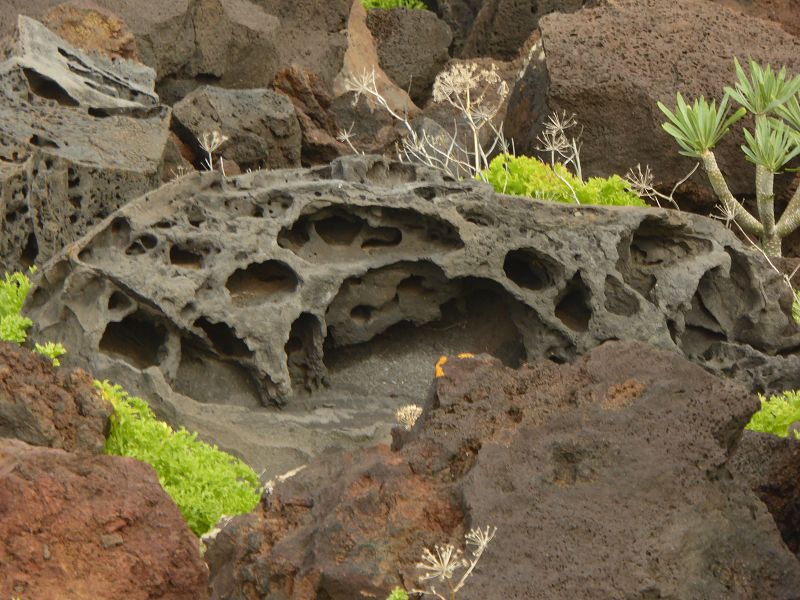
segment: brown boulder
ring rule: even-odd
[[[732,478],[727,466],[732,449],[758,401],[738,385],[716,378],[677,355],[634,342],[610,342],[568,365],[542,361],[514,370],[487,356],[447,360],[425,412],[395,453],[382,446],[351,453],[330,452],[276,487],[264,506],[227,524],[208,550],[212,598],[287,599],[385,597],[394,585],[416,586],[415,565],[424,547],[449,542],[461,546],[466,528],[497,525],[497,533],[459,599],[669,598],[676,600],[791,600],[800,588],[800,565],[784,544],[768,511],[746,485]]]
[[[29,444],[61,449],[72,452],[99,454],[104,451],[108,420],[112,412],[112,406],[103,400],[94,388],[92,378],[84,371],[52,367],[48,359],[10,343],[0,343],[0,438],[16,438]]]
[[[350,152],[346,145],[336,139],[339,132],[335,118],[329,109],[333,100],[332,93],[322,80],[312,71],[295,65],[278,72],[273,85],[276,90],[286,95],[293,104],[302,134],[301,158],[304,166],[329,162],[341,155]]]
[[[518,154],[535,154],[544,121],[552,111],[574,113],[583,130],[582,160],[584,176],[623,175],[638,164],[652,166],[656,179],[667,191],[690,171],[697,161],[678,155],[678,144],[660,128],[665,118],[656,106],[659,100],[673,107],[677,91],[688,97],[721,98],[725,86],[735,83],[734,56],[787,67],[788,72],[800,73],[800,40],[769,21],[743,18],[740,13],[705,0],[615,0],[594,8],[585,8],[573,14],[549,14],[539,21],[542,42],[510,97],[506,121],[506,134],[515,141]],[[754,168],[745,159],[740,147],[744,140],[738,123],[732,134],[727,135],[715,152],[734,196],[754,195]],[[680,190],[693,196],[694,202],[717,204],[703,171],[699,170]],[[783,181],[780,177],[775,189],[780,193]]]
[[[188,529],[176,506],[163,490],[150,466],[130,458],[103,456],[87,457],[52,449],[34,447],[15,440],[0,440],[0,596],[42,600],[124,599],[129,600],[201,600],[207,597],[207,570],[200,556],[198,541]]]

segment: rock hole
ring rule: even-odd
[[[29,139],[29,143],[37,147],[52,148],[57,149],[61,147],[54,141],[44,137],[37,134],[33,134]]]
[[[126,295],[118,291],[115,291],[110,295],[107,306],[109,311],[124,311],[131,307],[133,303]]]
[[[370,237],[362,242],[361,247],[365,249],[396,246],[400,244],[402,240],[402,234],[400,230],[388,227],[380,227],[369,232]]]
[[[122,359],[137,368],[142,369],[159,364],[159,354],[166,340],[167,332],[163,325],[154,323],[139,311],[120,320],[109,322],[100,341],[100,350],[108,354]]]
[[[327,243],[331,245],[348,246],[353,243],[363,227],[363,221],[347,219],[340,216],[333,216],[315,222],[314,227],[318,235]]]
[[[353,320],[359,323],[366,323],[371,319],[373,311],[373,307],[366,305],[357,305],[350,311],[350,315]]]
[[[30,232],[27,237],[25,245],[20,256],[20,264],[26,269],[34,265],[39,252],[38,241],[34,232]]]
[[[171,264],[183,268],[198,269],[202,267],[204,256],[180,246],[172,246],[169,255]]]
[[[563,275],[563,268],[552,259],[532,249],[519,249],[508,252],[505,258],[503,268],[507,277],[521,288],[533,290],[542,290],[555,284],[556,278],[561,279]]]
[[[591,312],[588,301],[590,294],[589,290],[584,283],[579,273],[576,273],[565,289],[560,295],[555,308],[555,316],[570,329],[577,332],[582,332],[587,331],[591,317]]]
[[[217,352],[223,355],[238,357],[251,357],[253,353],[242,339],[239,338],[231,327],[224,323],[218,323],[212,322],[205,317],[200,317],[194,321],[194,326],[200,328],[206,335]]]
[[[30,90],[36,95],[50,100],[54,100],[61,105],[73,107],[77,107],[79,104],[65,89],[52,79],[46,77],[31,69],[23,68],[23,72],[28,82]]]
[[[296,273],[284,263],[274,260],[270,260],[260,263],[252,263],[244,269],[237,269],[228,279],[226,285],[235,304],[259,303],[276,296],[290,293],[295,291],[299,284],[299,279]]]
[[[639,312],[639,302],[634,294],[629,291],[622,282],[608,274],[605,279],[604,293],[605,297],[605,308],[611,313],[622,316],[630,316]]]

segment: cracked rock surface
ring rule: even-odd
[[[325,167],[255,172],[226,179],[213,172],[185,177],[127,204],[89,232],[69,255],[62,255],[44,268],[25,310],[37,325],[36,336],[65,343],[70,361],[146,397],[162,417],[200,431],[203,436],[273,474],[295,467],[332,444],[351,446],[387,439],[393,413],[401,404],[424,402],[435,361],[443,354],[489,353],[511,368],[540,358],[567,363],[607,340],[632,338],[681,354],[715,372],[732,374],[751,389],[800,385],[797,357],[789,355],[800,339],[788,316],[791,299],[781,278],[717,222],[696,215],[660,209],[576,207],[497,195],[482,183],[450,181],[424,168],[370,156],[341,158]]]

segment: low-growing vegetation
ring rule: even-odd
[[[257,474],[243,461],[197,439],[197,434],[188,432],[183,426],[177,431],[158,419],[144,400],[126,393],[121,386],[98,381],[94,384],[114,407],[114,413],[111,418],[111,430],[106,443],[107,454],[136,458],[153,466],[163,487],[177,505],[192,531],[199,536],[211,529],[221,516],[250,512],[255,507],[261,497],[261,486]]]
[[[534,157],[503,154],[494,158],[487,169],[482,172],[482,178],[489,183],[500,193],[524,196],[538,199],[577,204],[627,206],[647,207],[647,203],[636,194],[629,191],[627,182],[617,174],[607,178],[589,178],[584,182],[558,162],[551,166]]]
[[[384,9],[405,8],[412,9],[429,9],[424,3],[419,0],[360,0],[365,9],[375,9],[373,8]]]
[[[770,396],[768,399],[760,394],[761,409],[755,413],[748,424],[746,429],[767,433],[781,437],[787,437],[791,426],[796,423],[800,424],[800,390],[782,392],[782,394]],[[800,440],[800,431],[792,431],[796,438]]]

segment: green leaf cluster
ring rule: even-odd
[[[54,367],[57,367],[61,365],[59,358],[65,354],[66,354],[66,348],[60,343],[48,342],[44,345],[37,343],[35,345],[35,351],[50,359]]]
[[[762,395],[758,395],[761,401],[761,409],[754,414],[746,428],[752,430],[767,433],[781,437],[787,437],[791,425],[796,422],[800,422],[800,390],[786,391],[779,395],[774,395],[767,399]],[[800,440],[800,433],[794,431],[796,437]]]
[[[26,340],[28,330],[33,324],[31,320],[21,315],[21,310],[31,286],[29,278],[23,273],[16,272],[12,274],[5,273],[5,280],[0,280],[0,337],[3,341],[14,342],[20,344]]]
[[[128,395],[121,386],[95,380],[95,385],[115,409],[111,419],[111,430],[106,442],[106,454],[132,457],[150,464],[155,470],[162,486],[177,505],[192,531],[200,537],[213,527],[221,516],[245,513],[253,510],[261,496],[261,486],[257,474],[243,461],[197,439],[197,434],[189,432],[182,427],[177,431],[158,419],[144,400]]]
[[[427,10],[428,6],[419,0],[361,0],[362,5],[368,10],[373,8],[382,9],[406,8],[411,9],[422,9]]]
[[[409,600],[409,596],[403,589],[399,587],[395,587],[387,598],[386,600]]]
[[[629,190],[628,185],[620,176],[614,175],[608,178],[590,178],[584,182],[571,173],[566,167],[559,163],[552,167],[537,158],[502,154],[494,158],[487,169],[481,172],[480,177],[492,185],[497,192],[559,202],[575,204],[575,195],[581,204],[615,206],[632,206],[647,207],[646,202]]]
[[[659,101],[657,106],[668,119],[668,122],[662,124],[662,128],[676,140],[681,148],[680,154],[691,157],[698,157],[707,151],[713,149],[734,123],[744,117],[746,113],[745,108],[740,108],[728,116],[728,98],[726,94],[718,108],[715,101],[707,102],[704,97],[697,98],[692,105],[687,104],[679,92],[676,97],[676,107],[674,113]]]

